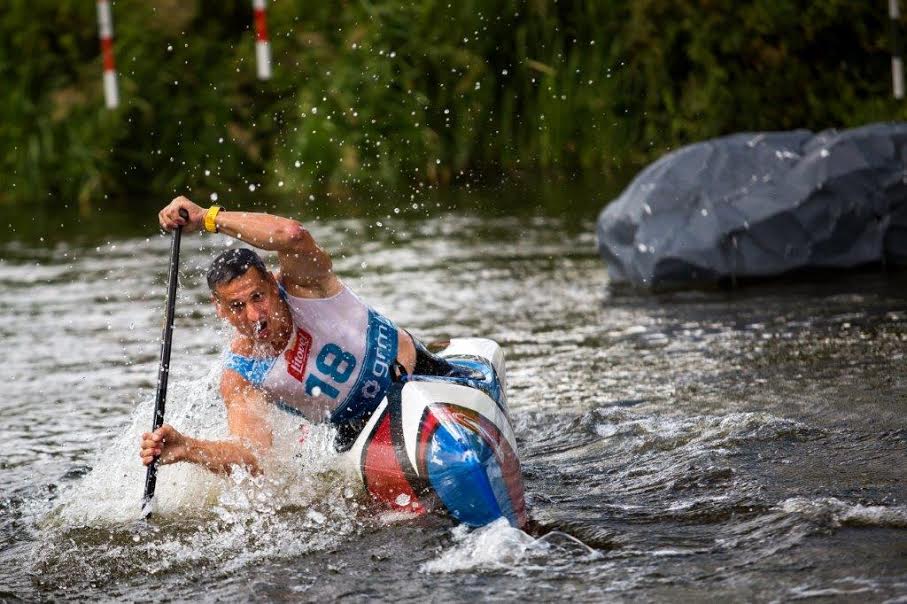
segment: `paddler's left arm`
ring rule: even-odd
[[[227,409],[228,428],[232,438],[225,440],[206,440],[193,438],[183,434],[167,424],[152,433],[143,433],[139,455],[144,464],[148,465],[157,460],[163,465],[180,462],[194,463],[218,474],[230,474],[235,466],[242,466],[255,476],[261,472],[258,457],[271,449],[273,438],[271,428],[267,420],[268,403],[263,392],[253,387],[234,371],[228,370],[223,373],[220,391]]]
[[[257,458],[252,449],[245,443],[233,440],[212,441],[193,438],[181,433],[167,423],[151,433],[143,433],[139,457],[146,466],[156,461],[162,465],[166,465],[179,462],[187,462],[199,465],[217,474],[230,474],[235,466],[244,467],[255,476],[261,472]]]
[[[176,198],[159,213],[160,224],[170,230],[181,224],[186,232],[206,229],[205,220],[210,211],[209,223],[213,222],[217,231],[261,249],[278,252],[281,275],[291,294],[307,297],[328,297],[338,292],[341,284],[333,272],[331,258],[315,241],[307,229],[302,224],[295,220],[265,213],[220,210],[216,212],[200,207],[184,196]],[[189,216],[188,222],[179,215],[179,209],[185,209]]]

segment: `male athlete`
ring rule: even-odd
[[[181,195],[159,212],[160,225],[168,231],[181,225],[186,233],[203,230],[225,234],[257,248],[277,252],[280,272],[272,275],[256,252],[246,248],[232,248],[213,260],[207,276],[217,314],[236,329],[219,388],[226,407],[230,438],[214,441],[191,438],[166,424],[154,432],[142,434],[140,453],[143,464],[186,462],[199,464],[214,472],[226,474],[239,465],[255,474],[260,472],[258,457],[270,449],[273,437],[267,419],[267,406],[275,404],[300,413],[312,421],[330,421],[338,427],[341,445],[350,443],[392,384],[408,374],[446,375],[456,370],[386,318],[367,306],[333,272],[330,256],[316,244],[309,232],[297,221],[263,213],[225,211],[219,205],[204,209]],[[179,216],[182,208],[188,212],[188,221]]]

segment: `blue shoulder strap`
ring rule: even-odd
[[[248,357],[231,352],[226,355],[224,363],[225,368],[230,369],[238,373],[251,384],[256,387],[261,385],[264,380],[265,376],[274,364],[278,357],[259,358]]]

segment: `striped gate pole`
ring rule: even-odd
[[[898,0],[889,0],[889,8],[892,54],[892,72],[893,90],[894,98],[899,99],[904,98],[904,78],[899,35],[899,31],[900,27],[899,23],[900,13]]]
[[[256,45],[257,75],[259,79],[264,80],[270,79],[272,74],[271,63],[270,45],[268,40],[266,14],[266,0],[253,0],[254,17],[256,34]]]
[[[97,0],[97,11],[100,43],[103,60],[103,85],[106,108],[115,109],[119,103],[119,98],[113,51],[113,26],[111,10],[109,0]]]

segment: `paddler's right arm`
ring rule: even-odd
[[[229,431],[235,439],[214,441],[191,438],[182,434],[167,423],[153,433],[143,433],[140,454],[143,464],[148,465],[158,458],[162,465],[183,461],[200,465],[215,473],[228,475],[236,465],[244,467],[253,475],[261,472],[257,455],[268,451],[272,445],[272,432],[266,419],[268,403],[263,393],[252,386],[233,370],[225,370],[221,382],[221,393],[226,406]]]
[[[277,252],[283,284],[291,295],[302,297],[329,297],[340,291],[341,283],[333,272],[332,261],[328,253],[320,247],[306,228],[296,220],[265,213],[219,210],[212,221],[217,231],[260,249]],[[207,211],[184,196],[178,196],[159,212],[159,222],[163,228],[170,230],[182,225],[184,232],[203,230]],[[189,217],[187,221],[180,215],[180,210],[186,210]]]

